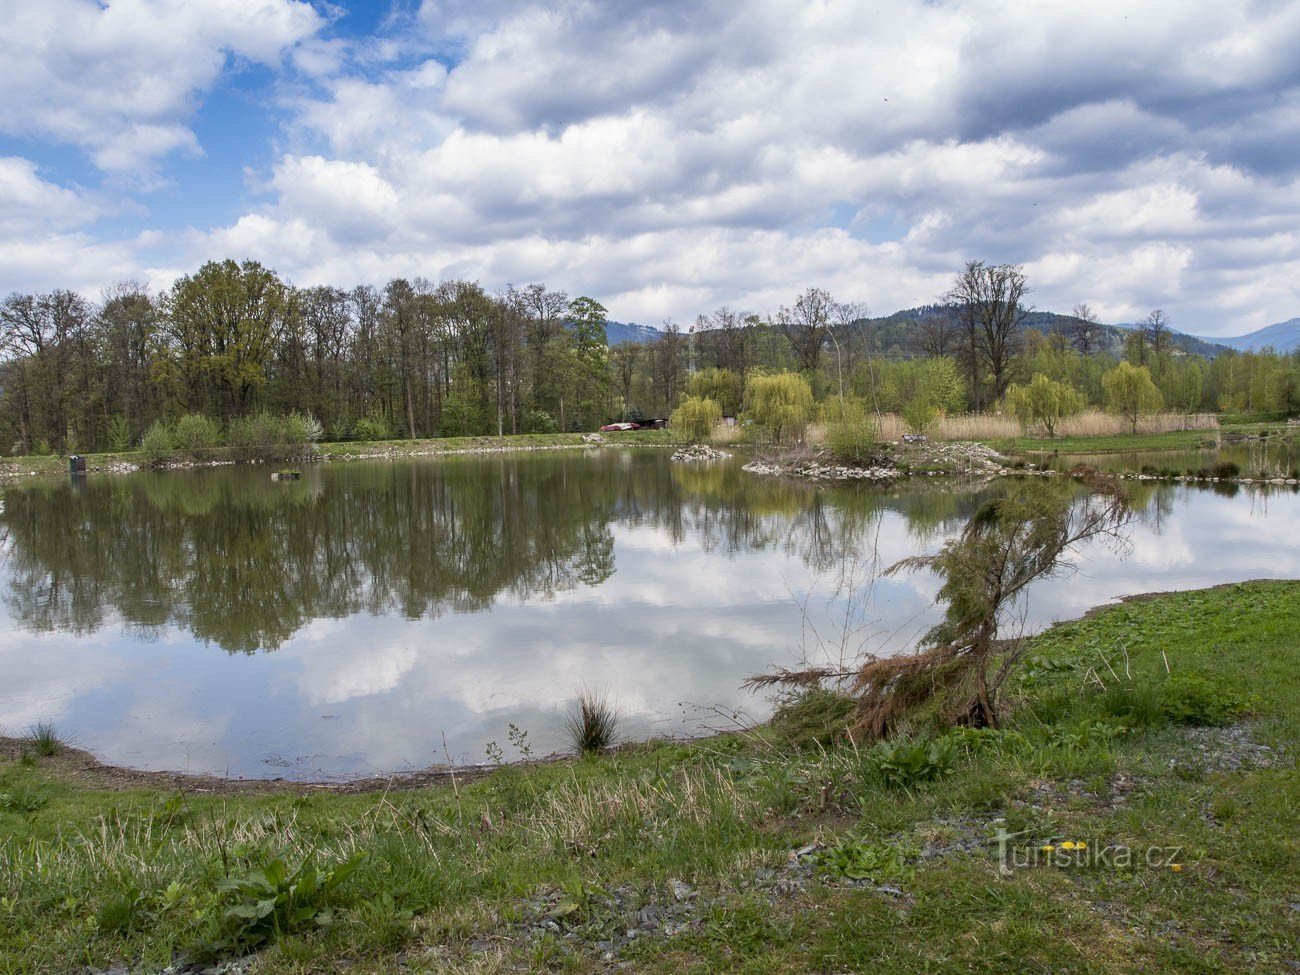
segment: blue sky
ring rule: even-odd
[[[125,277],[162,289],[209,258],[257,258],[297,284],[382,282],[394,276],[473,277],[491,289],[534,281],[600,298],[618,320],[686,323],[723,305],[767,315],[813,284],[882,313],[936,299],[965,259],[1024,263],[1037,307],[1063,311],[1085,301],[1109,321],[1134,321],[1159,306],[1184,330],[1226,336],[1300,314],[1300,2],[1092,2],[757,0],[744,4],[680,0],[531,3],[502,0],[345,3],[288,0],[9,0],[0,10],[0,292],[70,287],[92,294]]]

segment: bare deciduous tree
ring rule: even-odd
[[[1168,317],[1162,309],[1154,309],[1144,320],[1140,327],[1151,353],[1158,363],[1163,354],[1169,351],[1171,340],[1171,327]]]
[[[831,326],[834,302],[830,294],[820,288],[810,288],[798,297],[793,307],[782,307],[777,314],[776,323],[789,342],[800,369],[809,373],[815,373],[820,366],[821,354]]]
[[[1099,319],[1087,303],[1080,303],[1071,312],[1075,321],[1069,335],[1075,347],[1082,355],[1090,355],[1101,350],[1103,329]]]
[[[956,279],[945,299],[958,305],[958,314],[966,334],[966,356],[976,411],[982,407],[980,366],[987,367],[992,379],[992,400],[1000,400],[1010,382],[1012,360],[1019,347],[1021,326],[1029,310],[1023,306],[1023,298],[1029,291],[1023,269],[1015,265],[988,265],[978,261],[969,261]]]
[[[960,330],[956,321],[946,310],[938,313],[926,315],[920,322],[916,332],[914,342],[916,350],[928,358],[942,358],[957,351],[960,338]]]

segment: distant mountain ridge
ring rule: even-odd
[[[1240,351],[1259,351],[1270,347],[1281,353],[1288,353],[1300,349],[1300,318],[1293,318],[1287,321],[1273,324],[1241,336],[1205,338],[1204,341],[1215,343]]]
[[[1207,337],[1172,331],[1175,346],[1188,353],[1212,359],[1227,350],[1258,351],[1270,347],[1283,354],[1300,349],[1300,318],[1294,318],[1241,336],[1229,337]],[[930,317],[953,313],[951,306],[929,305],[897,311],[887,316],[865,319],[866,326],[873,336],[876,347],[883,351],[908,348],[911,344],[913,327]],[[609,321],[606,325],[608,344],[614,346],[629,342],[651,342],[663,334],[661,329],[647,325]],[[1080,321],[1072,316],[1043,311],[1030,311],[1025,320],[1025,326],[1045,334],[1060,330],[1068,331]],[[1126,333],[1137,327],[1135,322],[1100,325],[1104,348],[1117,354],[1122,351]]]
[[[606,329],[607,343],[610,347],[632,342],[646,342],[654,340],[663,334],[660,329],[650,326],[612,321],[606,321]]]

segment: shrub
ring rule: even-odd
[[[113,416],[109,422],[107,432],[110,448],[116,452],[122,452],[128,450],[130,446],[130,428],[128,423],[122,415],[118,414]]]
[[[854,706],[851,697],[822,687],[812,687],[795,692],[780,700],[771,720],[771,727],[780,738],[797,748],[825,747],[845,738]]]
[[[154,422],[145,433],[141,442],[141,448],[149,462],[153,464],[160,464],[174,458],[176,451],[176,438],[174,429],[167,421],[160,419]]]
[[[231,421],[228,430],[227,439],[238,460],[270,460],[301,456],[308,451],[311,443],[310,437],[320,435],[320,424],[312,418],[296,414],[281,417],[265,412],[259,412]]]
[[[285,430],[290,443],[312,444],[320,441],[324,433],[323,425],[314,417],[309,414],[294,412],[287,417],[285,423]]]
[[[196,457],[221,444],[221,428],[217,421],[198,413],[191,413],[180,417],[173,426],[173,442],[175,449],[192,457]]]
[[[617,738],[618,713],[605,694],[584,690],[579,694],[576,709],[566,717],[565,728],[575,752],[581,755],[599,754],[614,744]]]
[[[374,413],[359,419],[353,424],[351,432],[353,439],[360,441],[383,441],[393,439],[393,431],[387,420],[380,413]]]
[[[528,410],[522,416],[522,432],[533,434],[552,434],[559,431],[559,425],[555,418],[548,412],[544,410]]]
[[[698,443],[706,440],[716,424],[721,421],[722,411],[718,403],[711,399],[693,396],[686,396],[672,413],[670,420],[670,427],[681,436],[693,443]]]
[[[879,451],[880,433],[876,418],[866,410],[862,403],[852,400],[842,400],[836,399],[828,402],[835,404],[827,409],[827,419],[826,444],[837,459],[847,463],[864,464],[874,459]]]

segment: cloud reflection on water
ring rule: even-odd
[[[258,471],[224,470],[92,481],[82,493],[63,485],[13,487],[5,495],[4,617],[0,624],[0,723],[12,732],[47,719],[107,760],[144,768],[315,777],[419,767],[450,757],[478,762],[489,739],[504,743],[509,722],[527,729],[539,753],[562,746],[560,718],[581,685],[607,688],[624,711],[626,731],[634,736],[687,732],[731,709],[761,714],[765,703],[738,688],[744,677],[815,650],[818,634],[832,655],[844,620],[843,577],[866,581],[871,569],[935,547],[960,528],[981,494],[931,482],[880,491],[763,481],[729,467],[683,470],[657,451],[324,467],[311,472],[300,489],[270,491]],[[1127,559],[1100,547],[1081,553],[1077,575],[1042,581],[1031,591],[1026,622],[1033,629],[1127,593],[1196,587],[1257,577],[1300,577],[1300,553],[1289,543],[1300,523],[1300,497],[1293,492],[1226,495],[1188,486],[1143,487]],[[925,574],[877,580],[867,612],[872,649],[899,649],[934,621],[937,580]]]

